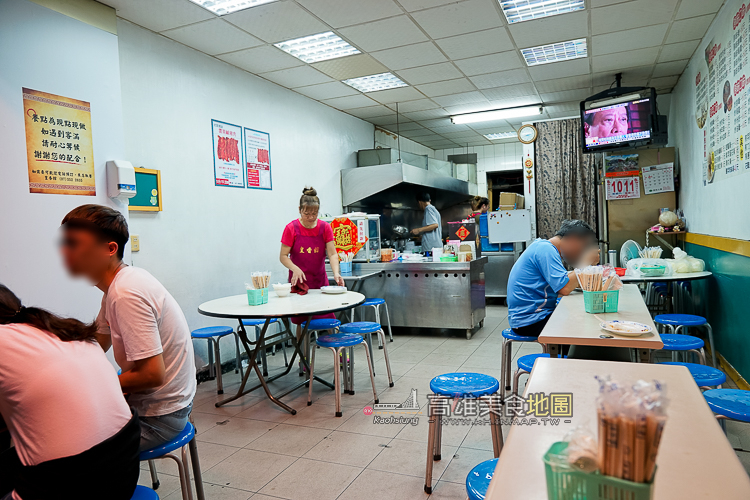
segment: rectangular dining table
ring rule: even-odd
[[[747,500],[750,496],[750,479],[686,367],[680,366],[569,359],[541,359],[535,363],[524,394],[572,393],[572,418],[560,421],[558,425],[512,425],[500,456],[485,500],[521,499],[526,500],[548,500],[545,469],[542,457],[554,442],[561,441],[567,432],[579,425],[587,426],[592,432],[596,432],[596,399],[600,389],[594,375],[609,376],[622,383],[631,383],[640,379],[661,381],[666,388],[668,400],[666,409],[667,419],[657,458],[657,468],[653,488],[653,500],[713,499],[730,500]]]
[[[663,344],[637,285],[624,285],[619,292],[618,305],[618,312],[593,314],[585,313],[583,292],[574,292],[562,298],[538,338],[539,343],[546,345],[551,357],[559,356],[562,345],[613,347],[637,349],[640,362],[648,362],[651,351],[663,348]],[[652,328],[650,333],[635,337],[620,335],[603,330],[600,325],[605,320],[626,320],[644,324]]]

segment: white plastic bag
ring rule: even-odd
[[[680,273],[701,272],[705,270],[705,264],[703,260],[690,256],[678,247],[674,247],[673,252],[674,260],[671,261],[672,267],[674,273]]]
[[[641,267],[645,266],[649,267],[654,266],[665,266],[665,272],[659,276],[670,276],[673,272],[672,261],[665,259],[642,259],[632,259],[627,262],[627,268],[626,275],[637,277],[646,276],[653,277],[653,274],[645,274],[641,272]]]

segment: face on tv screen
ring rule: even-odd
[[[588,110],[584,114],[584,120],[585,139],[587,148],[610,145],[624,142],[647,139],[650,137],[650,126],[651,104],[649,98]]]

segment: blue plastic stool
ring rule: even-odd
[[[537,353],[533,354],[530,354],[519,357],[517,361],[517,367],[513,379],[513,385],[512,394],[518,397],[519,381],[521,374],[530,374],[536,360],[540,358],[548,358],[551,356],[547,353]]]
[[[485,461],[474,467],[467,476],[466,481],[466,487],[467,495],[469,500],[485,500],[486,494],[493,476],[498,460],[496,457]]]
[[[654,319],[655,323],[668,326],[673,333],[679,333],[680,328],[699,327],[703,327],[706,329],[712,356],[712,366],[717,367],[715,346],[713,336],[712,327],[704,317],[690,314],[659,314]]]
[[[195,482],[196,492],[199,500],[205,500],[200,465],[195,437],[195,429],[192,422],[188,422],[182,432],[172,440],[149,450],[142,451],[139,456],[140,461],[148,461],[154,490],[158,489],[159,483],[154,462],[155,459],[161,459],[170,458],[176,462],[178,469],[183,500],[192,500],[192,491],[190,485],[190,468],[187,461],[187,452],[189,448]],[[181,451],[180,457],[172,453],[177,450]]]
[[[502,349],[501,362],[503,366],[501,366],[501,387],[505,389],[501,391],[501,398],[504,399],[505,390],[511,390],[510,382],[511,384],[512,346],[512,342],[533,342],[538,343],[538,338],[518,335],[511,328],[507,328],[502,331],[503,342]],[[546,350],[543,345],[543,350]]]
[[[484,374],[467,372],[457,372],[444,374],[433,378],[430,383],[430,389],[434,394],[429,396],[428,411],[428,435],[427,458],[424,490],[427,494],[432,494],[432,475],[434,461],[441,461],[442,417],[446,409],[452,405],[452,400],[457,399],[482,400],[489,408],[490,428],[495,458],[499,457],[503,446],[503,440],[500,417],[501,409],[501,403],[498,393],[500,389],[500,384],[496,378]]]
[[[211,326],[197,329],[191,332],[191,338],[196,339],[203,339],[208,341],[209,347],[208,353],[209,375],[216,378],[217,386],[217,394],[223,394],[223,387],[221,361],[220,346],[220,342],[221,338],[229,335],[234,335],[236,347],[236,364],[235,373],[240,372],[243,377],[244,375],[241,363],[241,354],[239,344],[239,336],[231,327],[225,326]]]
[[[380,307],[383,306],[386,317],[390,342],[393,342],[393,338],[388,309],[385,299],[379,298],[367,298],[361,305],[361,311],[360,318],[363,322],[365,319],[365,307],[373,307],[375,318],[375,322],[382,325],[380,318]],[[379,348],[383,349],[383,344],[381,343]],[[352,322],[353,320],[353,311],[352,313]]]
[[[665,362],[659,364],[667,365],[685,366],[690,372],[699,387],[707,387],[714,386],[720,389],[722,384],[726,382],[726,375],[722,371],[712,367],[701,364],[678,362]]]
[[[254,329],[254,336],[256,344],[259,341],[261,328],[265,325],[265,319],[240,319],[240,327],[247,333],[247,327],[250,327]],[[258,346],[257,351],[258,353],[256,359],[262,366],[264,376],[268,376],[268,368],[266,354],[266,345],[265,341],[263,346]],[[288,366],[287,354],[285,348],[286,338],[281,341],[282,352],[284,357],[285,367]],[[278,324],[278,319],[275,318],[270,319],[269,324]],[[272,355],[275,355],[275,343],[273,352],[272,350]]]
[[[381,324],[374,322],[369,322],[362,321],[342,325],[338,330],[342,333],[356,334],[364,336],[373,362],[373,374],[375,374],[374,365],[374,359],[372,338],[372,334],[376,334],[381,346],[384,350],[384,355],[389,381],[391,387],[393,384],[387,349],[384,348],[385,344],[385,335]]]
[[[131,500],[159,500],[159,495],[152,489],[141,485],[137,485]]]
[[[328,330],[332,331],[337,329],[342,323],[338,320],[330,318],[321,318],[319,319],[314,319],[310,320],[308,330],[310,332],[314,332]],[[304,328],[307,324],[307,322],[303,322],[300,327]]]
[[[750,391],[735,389],[710,389],[702,393],[708,405],[717,416],[718,419],[730,419],[743,422],[750,423]]]
[[[704,345],[704,341],[697,337],[681,334],[659,334],[664,346],[661,350],[673,352],[673,361],[676,361],[676,353],[680,352],[684,353],[691,352],[696,353],[701,363],[705,365],[705,356],[702,351]]]
[[[365,339],[361,335],[344,333],[337,334],[321,335],[314,341],[317,345],[323,348],[328,348],[334,353],[334,369],[335,403],[336,403],[335,416],[342,417],[341,404],[341,391],[340,372],[337,366],[340,362],[342,350],[366,343]],[[312,394],[313,386],[312,382],[314,375],[315,355],[316,349],[312,349],[310,368],[310,380],[307,405],[312,405]],[[365,344],[365,350],[367,357],[375,404],[379,403],[374,381],[373,366],[367,346]],[[345,369],[346,371],[346,360],[344,360]]]

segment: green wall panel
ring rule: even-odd
[[[713,328],[717,349],[745,379],[750,381],[750,258],[694,244],[686,243],[686,250],[689,255],[702,259],[706,262],[706,268],[714,274],[708,280],[693,281],[693,295],[697,313],[705,316]]]

